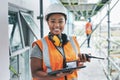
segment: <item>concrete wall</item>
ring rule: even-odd
[[[9,80],[10,79],[9,66],[9,46],[8,31],[8,1],[6,0],[1,0],[0,5],[3,7],[0,7],[0,79],[3,80]]]

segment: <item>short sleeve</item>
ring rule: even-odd
[[[35,57],[38,58],[43,59],[43,56],[41,51],[37,45],[35,45],[31,50],[31,57]]]

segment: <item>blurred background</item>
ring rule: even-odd
[[[0,74],[1,80],[31,80],[30,61],[30,50],[32,42],[38,39],[40,39],[44,36],[48,34],[49,31],[47,23],[45,21],[44,16],[46,9],[50,4],[55,3],[59,3],[63,5],[66,9],[68,14],[68,18],[66,26],[64,32],[69,35],[74,35],[76,36],[80,46],[81,53],[92,53],[92,55],[105,58],[105,60],[96,59],[92,59],[91,63],[86,63],[86,68],[79,71],[79,80],[120,80],[120,13],[120,1],[118,0],[2,0],[0,3],[1,7],[0,8],[0,25],[1,23],[0,30],[0,61]],[[85,32],[85,25],[88,20],[88,18],[91,18],[92,28],[93,26],[93,31],[91,35],[91,44],[90,42],[91,47],[87,49],[87,40]]]

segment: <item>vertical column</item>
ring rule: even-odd
[[[1,5],[0,10],[0,79],[3,80],[9,80],[10,79],[9,66],[9,45],[8,30],[8,0],[1,0],[0,5]]]
[[[110,1],[108,4],[108,15],[107,13],[108,19],[108,57],[110,57]],[[111,73],[110,69],[111,67],[110,64],[111,66],[110,61],[108,58],[108,75],[109,77]],[[108,79],[110,80],[110,78]]]
[[[40,19],[40,34],[42,39],[44,35],[44,34],[43,21],[43,0],[40,0],[39,7],[40,5],[40,16],[37,17],[37,19]]]

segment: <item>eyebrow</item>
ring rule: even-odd
[[[50,18],[50,20],[57,20],[54,18]],[[60,20],[65,20],[63,18],[59,18],[61,19],[57,19]]]
[[[50,20],[48,21],[56,21],[58,20],[52,19]],[[58,21],[64,21],[66,20],[60,19]]]

